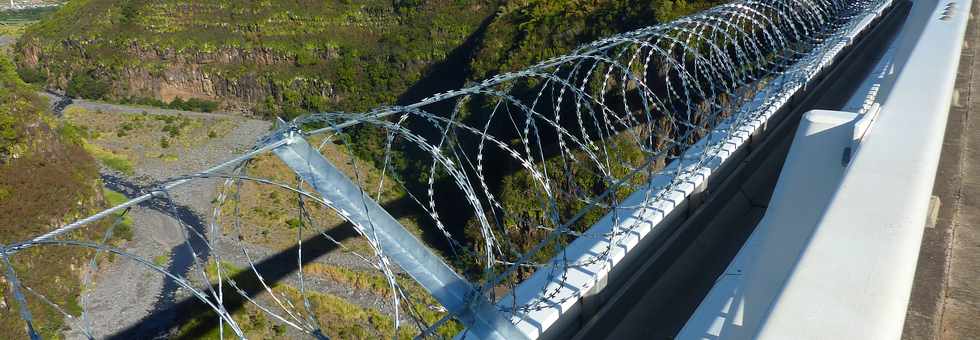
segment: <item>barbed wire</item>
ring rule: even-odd
[[[27,299],[37,299],[70,321],[83,337],[96,338],[84,293],[77,313],[31,288],[11,262],[20,253],[51,247],[75,247],[91,258],[82,278],[83,288],[98,284],[96,276],[109,255],[139,264],[162,278],[216,320],[218,336],[248,337],[247,319],[235,313],[246,305],[298,332],[322,339],[339,329],[322,313],[328,299],[318,284],[339,279],[317,275],[312,263],[331,263],[330,256],[309,254],[313,243],[325,241],[350,261],[338,267],[363,269],[377,274],[381,301],[366,307],[385,311],[391,326],[375,325],[374,336],[445,337],[459,331],[458,313],[446,310],[408,278],[379,243],[374,225],[353,225],[355,237],[339,239],[334,235],[352,216],[283,166],[270,152],[286,144],[282,136],[298,132],[374,200],[380,203],[479,290],[470,299],[487,299],[513,318],[579,297],[566,283],[570,270],[606,261],[617,237],[631,232],[645,221],[630,220],[623,212],[654,208],[648,203],[669,199],[672,192],[716,159],[719,148],[743,127],[777,108],[813,76],[858,21],[890,2],[886,0],[734,1],[675,21],[609,37],[519,71],[500,74],[458,90],[436,94],[411,105],[381,108],[365,113],[316,113],[283,124],[244,155],[206,171],[157,183],[131,201],[33,238],[0,247],[6,279],[31,338],[39,337]],[[112,243],[113,233],[134,210],[154,210],[170,216],[183,241],[176,249],[189,264],[178,272]],[[209,185],[217,188],[206,225],[188,225],[179,212],[178,187]],[[259,246],[268,231],[295,233],[294,246],[269,249],[296,255],[267,266]],[[528,303],[517,304],[516,287],[533,274],[543,272],[555,284]],[[570,260],[565,247],[579,237],[610,241],[606,249],[583,260]],[[257,215],[266,205],[280,220],[290,215],[288,231],[272,229]],[[590,227],[604,217],[615,222],[613,232],[591,232]],[[87,240],[78,230],[98,226],[102,237]],[[628,195],[644,194],[640,204],[625,202]],[[245,264],[235,269],[225,261]]]

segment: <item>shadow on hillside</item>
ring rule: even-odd
[[[482,21],[478,27],[467,39],[448,54],[445,59],[431,66],[425,76],[406,90],[397,100],[397,105],[406,105],[415,103],[433,94],[462,88],[465,84],[470,75],[469,62],[474,56],[478,48],[482,43],[488,28],[496,16],[490,15]]]
[[[452,72],[452,67],[465,68],[465,60],[473,53],[472,48],[478,44],[492,18],[488,18],[474,34],[462,45],[453,51],[446,60],[434,66],[427,76],[400,97],[399,103],[410,103],[434,93],[461,87],[466,80],[466,72]],[[174,304],[168,311],[156,311],[139,323],[112,336],[113,339],[149,338],[158,335],[168,330],[148,328],[149,320],[174,315],[173,324],[178,325],[194,320],[210,316],[214,322],[206,322],[198,323],[182,334],[189,338],[198,338],[217,328],[218,324],[212,310],[202,302],[192,297]],[[303,241],[303,259],[297,259],[298,246],[295,246],[260,261],[254,265],[269,285],[279,282],[297,270],[297,263],[307,264],[325,255],[338,249],[338,245],[318,235]],[[247,296],[253,297],[264,291],[262,286],[254,283],[254,275],[248,270],[231,278],[244,285],[240,286]],[[419,212],[403,208],[415,204],[406,196],[382,206],[397,218],[414,215]],[[326,234],[340,242],[359,236],[352,225],[346,223],[331,227]],[[225,308],[232,313],[243,308],[248,300],[237,294],[226,294],[224,304]],[[429,241],[436,239],[445,242],[444,238],[435,231],[423,228],[426,233],[424,237]],[[810,104],[809,107],[834,107],[830,103],[820,102],[816,105]],[[499,172],[501,177],[514,171],[506,168]],[[449,112],[452,108],[441,107],[441,112]],[[853,75],[866,74],[858,72],[848,72]],[[465,211],[461,212],[457,211],[457,215],[466,215]],[[442,180],[448,185],[452,184],[450,180]],[[449,102],[440,105],[452,105],[456,103]],[[216,285],[211,287],[217,289]]]
[[[182,332],[181,336],[187,338],[199,338],[218,327],[217,318],[212,309],[203,302],[195,298],[187,298],[163,308],[158,308],[138,323],[111,336],[111,339],[157,338],[165,336],[174,326],[210,317],[211,322],[201,322]],[[416,102],[432,94],[460,88],[465,84],[468,74],[465,70],[477,47],[481,43],[485,33],[494,16],[486,18],[474,32],[442,61],[432,66],[426,76],[403,93],[398,100],[399,104],[408,104]],[[320,235],[303,240],[303,258],[297,259],[298,245],[256,262],[255,267],[269,286],[276,285],[298,270],[297,263],[308,264],[340,248],[335,243]],[[405,208],[416,204],[410,197],[404,196],[381,206],[396,218],[427,215],[421,210]],[[250,299],[265,291],[252,272],[247,270],[230,278],[236,282]],[[349,222],[327,228],[325,234],[339,242],[360,236]],[[448,248],[448,242],[441,233],[430,228],[422,228],[424,241],[431,246]],[[224,307],[231,313],[241,310],[249,301],[240,295],[233,293],[224,295]],[[440,110],[451,111],[453,103],[447,103]],[[211,288],[217,292],[218,287],[216,283]]]
[[[136,324],[111,336],[110,339],[136,339],[157,338],[165,335],[171,326],[186,324],[193,320],[208,320],[212,322],[201,322],[181,334],[185,338],[193,339],[200,338],[218,326],[216,314],[203,302],[195,298],[187,298],[166,308],[156,310]],[[297,245],[255,263],[255,267],[269,286],[275,285],[297,270],[298,257],[298,246]],[[336,244],[320,235],[303,241],[303,253],[302,264],[307,264],[339,248]],[[246,270],[231,277],[248,296],[252,298],[264,291],[264,287],[256,280],[252,271]],[[330,229],[325,234],[340,242],[359,236],[351,224],[345,223]],[[233,313],[243,308],[248,302],[246,298],[226,288],[223,305],[229,312]],[[162,325],[154,320],[170,320],[170,325]],[[219,288],[215,283],[211,288],[216,292]]]

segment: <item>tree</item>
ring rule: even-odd
[[[672,21],[691,12],[692,6],[685,0],[658,0],[658,3],[656,4],[654,9],[656,18],[658,22],[663,23]]]
[[[103,99],[109,94],[109,84],[106,82],[95,78],[88,73],[80,73],[73,76],[69,82],[66,92],[67,96],[74,98],[99,99]]]

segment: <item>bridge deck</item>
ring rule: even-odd
[[[716,188],[717,195],[691,216],[681,229],[674,246],[664,252],[674,254],[666,260],[647,263],[613,299],[576,335],[575,339],[616,338],[672,339],[688,319],[712,285],[718,275],[727,265],[764,214],[799,121],[799,115],[811,109],[840,109],[845,106],[880,59],[900,25],[908,7],[902,7],[901,12],[890,16],[853,49],[853,54],[844,58],[826,78],[834,80],[810,88],[807,97],[794,106],[789,119],[770,127],[771,134],[753,147],[753,152],[727,181]]]
[[[980,323],[976,323],[980,315],[980,92],[980,57],[980,29],[973,18],[967,30],[967,45],[963,51],[956,87],[960,97],[954,101],[949,117],[943,149],[933,194],[939,198],[939,211],[934,226],[925,231],[910,305],[903,338],[907,340],[960,339],[980,339]],[[980,15],[980,5],[972,8],[974,18]]]
[[[980,324],[976,323],[980,310],[980,256],[980,113],[980,94],[974,93],[980,78],[976,70],[980,65],[980,59],[975,58],[980,50],[980,32],[975,21],[971,20],[968,30],[956,86],[959,94],[950,113],[943,151],[934,191],[941,202],[937,222],[925,230],[915,285],[904,332],[903,339],[980,339]],[[628,297],[618,300],[632,300],[626,311],[608,311],[609,317],[594,319],[577,338],[625,338],[641,336],[647,338],[671,338],[670,330],[674,320],[684,311],[690,297],[683,294],[663,297],[652,293],[655,283],[644,279],[636,279],[637,284],[648,288],[644,293],[622,294]],[[717,217],[713,220],[725,220],[729,231],[740,229],[738,219]],[[703,262],[696,266],[703,272],[711,272],[710,263]],[[765,207],[764,202],[749,202],[747,210],[760,210],[755,204]],[[747,220],[758,219],[758,213],[745,212],[741,215]],[[980,13],[980,6],[973,6],[974,17]],[[697,286],[696,280],[685,280],[690,285]],[[657,307],[665,305],[675,306],[671,309]],[[827,94],[826,99],[834,98],[834,94]],[[824,102],[822,107],[834,107]],[[688,260],[693,256],[679,256]],[[770,156],[784,152],[772,152]]]

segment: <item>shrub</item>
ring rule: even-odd
[[[174,98],[168,106],[170,108],[180,110],[186,110],[187,106],[183,99],[179,97],[175,98],[175,100]]]
[[[12,146],[17,143],[19,139],[18,122],[14,116],[7,114],[0,114],[0,155],[5,155]]]
[[[306,50],[302,50],[296,54],[296,62],[295,62],[297,66],[302,66],[315,65],[319,62],[319,58],[314,51]]]
[[[129,215],[125,215],[121,212],[113,215],[118,219],[121,219],[113,231],[113,234],[116,239],[126,240],[127,241],[132,240],[133,236],[133,220]],[[126,202],[130,199],[123,194],[103,187],[103,195],[107,203],[111,206],[115,206]]]
[[[98,99],[105,99],[109,92],[109,84],[106,82],[95,78],[91,75],[87,73],[80,73],[72,77],[66,90],[66,94],[70,97],[75,98]]]
[[[121,17],[120,19],[120,23],[125,24],[130,24],[135,20],[139,13],[138,14],[137,4],[132,1],[126,1],[122,4],[122,8],[120,10]]]
[[[47,75],[40,70],[29,68],[18,68],[17,72],[20,77],[24,82],[29,83],[38,84],[42,84],[47,82]]]
[[[162,267],[166,266],[169,261],[170,261],[170,257],[169,254],[163,254],[165,255],[161,255],[154,257],[153,261],[155,265]]]
[[[175,138],[179,136],[180,134],[180,128],[174,125],[165,125],[162,129],[162,131],[167,132],[171,138]]]
[[[219,104],[217,102],[211,101],[195,98],[191,98],[185,102],[187,109],[185,109],[190,111],[207,112],[212,112],[218,109]]]
[[[115,157],[107,158],[100,159],[107,167],[125,174],[133,174],[134,170],[131,164],[127,159],[123,158]]]
[[[291,218],[286,221],[287,226],[291,229],[294,229],[299,228],[303,225],[302,221],[296,218]]]
[[[277,324],[272,326],[273,332],[278,336],[284,336],[286,333],[286,327],[282,325]]]
[[[130,97],[119,101],[123,104],[130,104],[151,106],[177,110],[203,112],[213,112],[218,109],[220,103],[213,101],[195,98],[185,100],[180,97],[178,97],[168,103],[158,99],[138,97]]]
[[[122,220],[119,224],[118,223],[113,231],[113,236],[117,239],[121,240],[130,241],[133,239],[133,232],[132,221],[131,217],[127,216],[121,216]]]
[[[395,8],[397,12],[405,14],[414,12],[420,7],[424,4],[422,0],[395,0]]]
[[[61,136],[63,140],[76,145],[83,145],[83,141],[88,138],[93,136],[86,126],[77,126],[68,122],[64,122],[58,127],[57,132]]]

